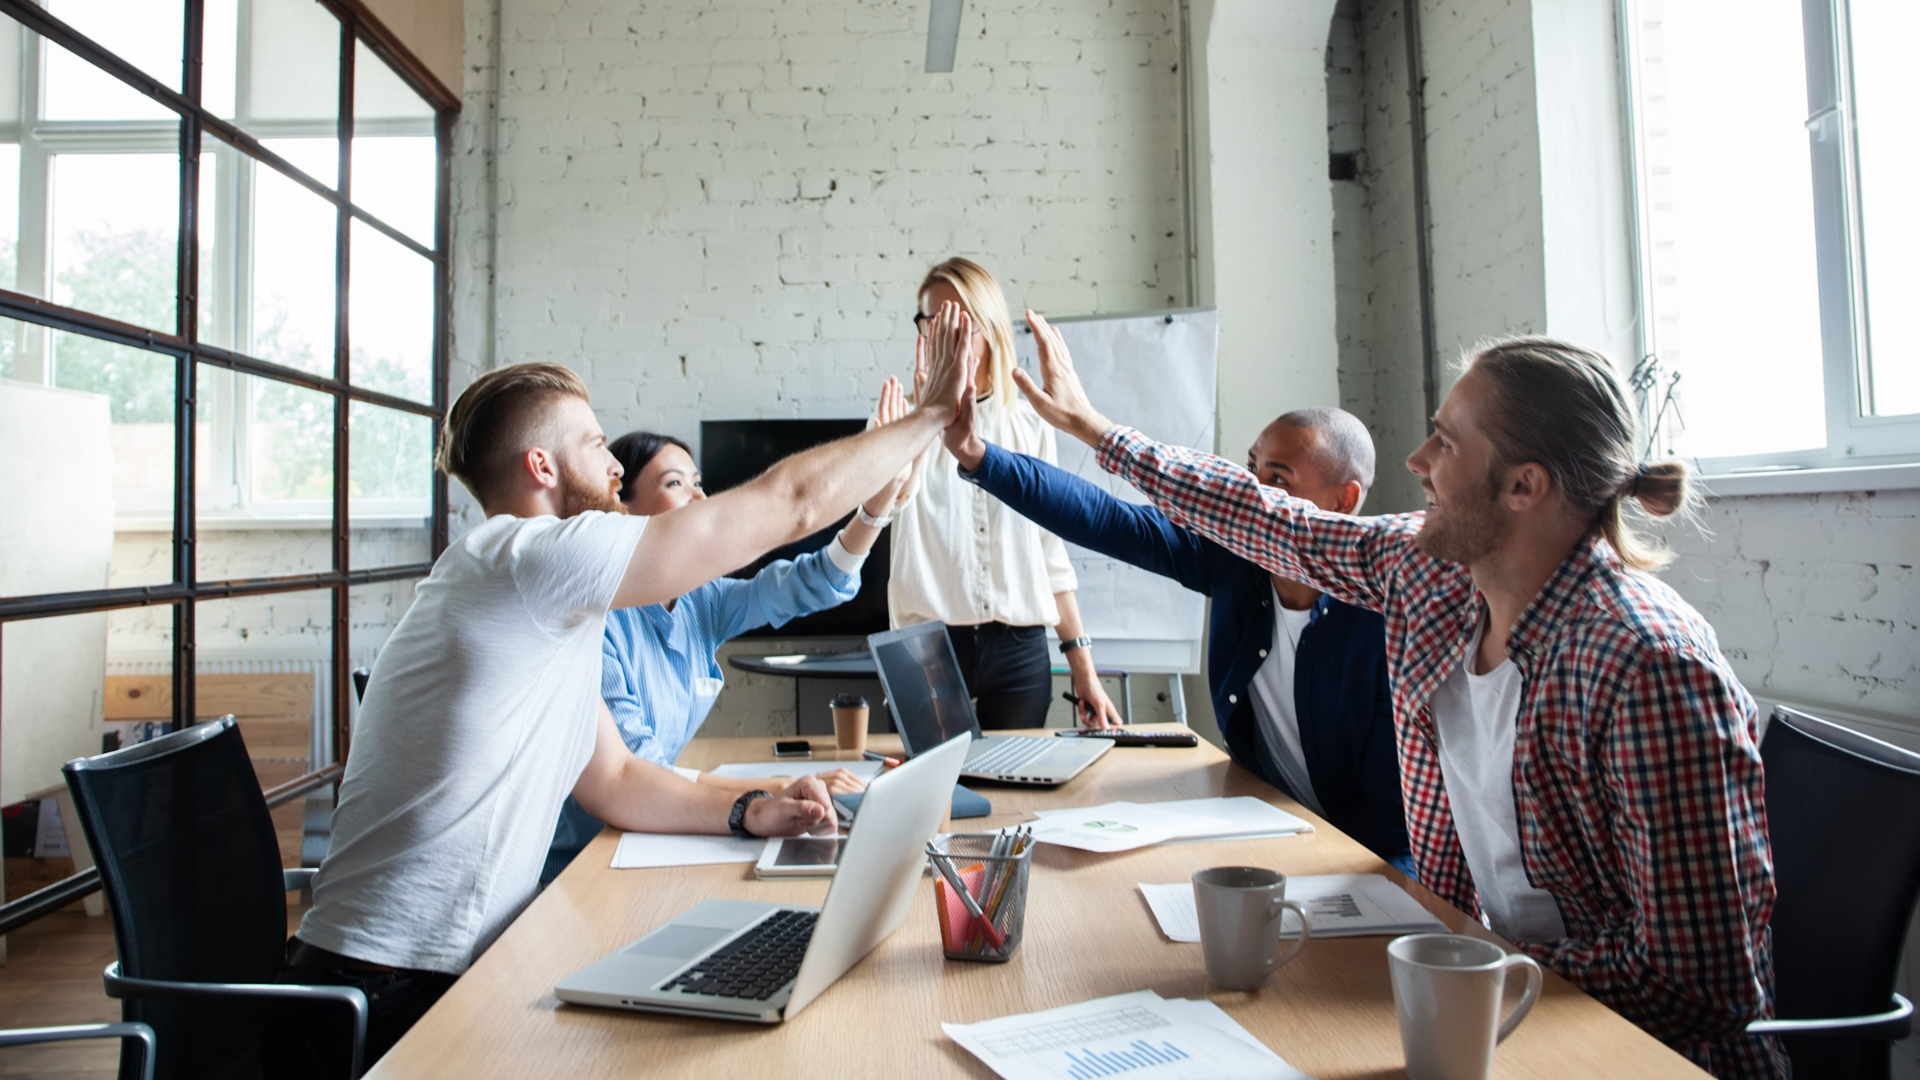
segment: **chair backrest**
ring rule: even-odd
[[[271,982],[284,964],[287,918],[281,856],[269,811],[237,726],[230,715],[115,752],[69,762],[62,768],[98,867],[111,912],[122,974],[137,978],[202,982]],[[204,1077],[256,1071],[262,1006],[244,999],[129,999],[122,1004],[125,1020],[149,1023],[157,1035],[159,1077]]]
[[[1790,1019],[1857,1016],[1886,1012],[1891,1005],[1899,953],[1920,892],[1920,755],[1785,707],[1775,707],[1763,743],[1767,812],[1778,894],[1772,920],[1777,1016]]]
[[[355,701],[363,701],[370,677],[370,668],[362,667],[354,670],[351,675],[355,691]]]

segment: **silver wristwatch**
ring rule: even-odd
[[[876,529],[883,528],[890,524],[894,516],[890,514],[877,518],[869,515],[862,504],[855,508],[859,520],[865,524]]]

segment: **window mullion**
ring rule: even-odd
[[[1843,96],[1838,30],[1834,0],[1802,0],[1806,66],[1808,133],[1813,174],[1812,185],[1829,464],[1843,464],[1851,451],[1852,419],[1858,415],[1856,281],[1850,184],[1848,103]]]

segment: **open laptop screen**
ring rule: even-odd
[[[961,734],[978,734],[978,724],[945,624],[931,623],[869,636],[868,640],[898,729],[909,755],[920,753]]]

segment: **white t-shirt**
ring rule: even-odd
[[[1550,893],[1531,885],[1524,866],[1517,825],[1513,779],[1516,727],[1523,687],[1522,674],[1510,658],[1483,676],[1471,672],[1485,627],[1475,632],[1462,662],[1436,690],[1431,702],[1443,780],[1463,852],[1492,930],[1511,941],[1548,942],[1567,936],[1557,904]]]
[[[1271,605],[1277,614],[1272,642],[1265,661],[1256,672],[1250,684],[1253,708],[1286,785],[1303,805],[1316,814],[1322,814],[1323,810],[1313,789],[1301,741],[1296,705],[1295,676],[1298,641],[1312,618],[1312,608],[1296,611],[1284,608],[1270,581]]]
[[[494,516],[443,552],[375,664],[357,722],[328,854],[315,878],[314,901],[297,934],[306,942],[363,961],[456,974],[463,972],[532,899],[562,803],[590,759],[595,742],[604,619],[647,519],[590,511],[571,518]]]

